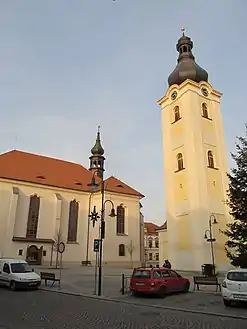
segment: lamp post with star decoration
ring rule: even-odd
[[[109,216],[114,217],[116,216],[113,202],[110,200],[104,200],[105,192],[105,187],[103,173],[104,175],[104,163],[105,159],[103,155],[104,155],[104,150],[101,144],[99,127],[98,126],[97,138],[94,146],[91,151],[92,154],[90,158],[90,166],[89,170],[93,173],[91,182],[89,186],[100,188],[101,196],[101,213],[100,217],[94,205],[93,210],[89,216],[92,222],[93,228],[98,219],[100,219],[100,234],[99,241],[100,239],[99,252],[99,260],[98,281],[98,296],[101,296],[102,280],[102,267],[103,245],[103,241],[105,237],[105,207],[107,203],[110,203],[112,207]],[[96,175],[100,179],[96,180]]]

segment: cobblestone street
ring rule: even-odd
[[[231,319],[217,316],[196,314],[158,309],[151,307],[130,305],[121,303],[100,300],[89,298],[62,295],[57,293],[53,293],[41,291],[17,292],[12,292],[6,289],[0,289],[0,329],[32,329],[36,328],[45,329],[59,329],[63,328],[76,329],[100,329],[104,328],[115,329],[121,328],[130,329],[157,329],[161,328],[172,329],[230,329],[235,328],[242,329],[246,329],[246,320]]]

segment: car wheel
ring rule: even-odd
[[[230,307],[231,305],[231,301],[226,299],[223,299],[223,302],[226,307]]]
[[[17,290],[16,289],[16,285],[15,281],[11,281],[10,284],[10,289],[13,291]]]
[[[188,282],[187,281],[184,285],[183,290],[181,290],[185,293],[187,293],[188,292],[190,287],[190,283]]]
[[[138,292],[134,291],[132,291],[132,292],[132,296],[137,297],[141,294],[138,294]]]
[[[166,293],[166,288],[163,286],[162,285],[159,289],[158,293],[158,297],[163,298],[165,297]]]

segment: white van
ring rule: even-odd
[[[222,294],[224,305],[228,307],[231,306],[232,302],[247,302],[247,268],[245,269],[236,269],[228,271],[222,284]]]
[[[15,290],[19,288],[33,288],[37,289],[41,283],[41,279],[39,275],[33,271],[27,263],[27,262],[23,260],[9,259],[0,258],[0,284],[10,287],[11,290]]]

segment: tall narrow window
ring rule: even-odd
[[[204,102],[202,105],[202,116],[206,118],[209,118],[208,113],[208,109],[206,104]]]
[[[29,210],[27,228],[26,233],[26,237],[29,237],[36,238],[37,234],[38,222],[39,213],[40,203],[40,198],[36,195],[32,195],[34,196],[30,196]]]
[[[125,248],[124,244],[120,244],[119,247],[119,256],[125,256]]]
[[[121,205],[117,207],[117,234],[124,234],[125,232],[125,210],[123,206]]]
[[[175,106],[174,111],[174,120],[175,122],[179,120],[181,117],[180,118],[180,113],[179,106]]]
[[[214,163],[214,159],[212,151],[208,151],[207,155],[208,159],[208,167],[213,168],[215,168]]]
[[[159,241],[157,237],[155,240],[155,248],[159,248]]]
[[[148,244],[149,248],[152,248],[153,246],[153,239],[151,238],[148,239]]]
[[[69,215],[68,232],[68,236],[67,238],[68,242],[76,242],[77,240],[77,233],[78,223],[78,219],[79,203],[75,200],[74,200],[70,202]]]
[[[184,169],[183,157],[182,153],[178,153],[177,156],[177,169],[178,171]]]

